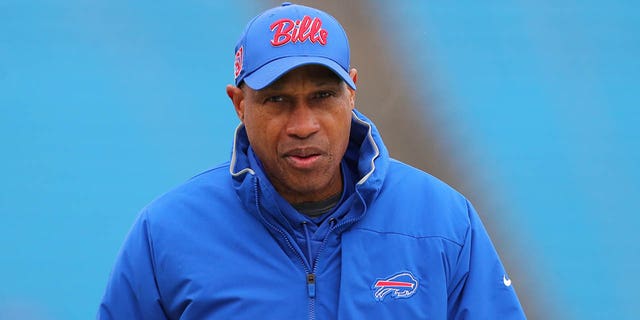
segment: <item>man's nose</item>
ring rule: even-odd
[[[286,131],[287,134],[301,139],[308,138],[318,131],[320,127],[317,116],[312,108],[304,102],[296,104],[292,109],[288,121]]]

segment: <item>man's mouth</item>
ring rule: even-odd
[[[322,154],[319,150],[311,149],[297,149],[286,153],[285,158],[289,164],[295,168],[300,169],[311,169],[318,162],[322,155]]]

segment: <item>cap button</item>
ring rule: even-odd
[[[283,6],[288,6],[293,4],[290,2],[284,2],[280,5]]]

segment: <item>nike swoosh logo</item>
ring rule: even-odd
[[[510,278],[509,280],[506,276],[507,275],[503,275],[503,284],[507,287],[511,286],[512,282]]]

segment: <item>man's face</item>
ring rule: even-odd
[[[278,192],[290,203],[321,200],[342,191],[340,163],[348,145],[351,121],[351,112],[354,107],[355,92],[330,70],[322,66],[308,65],[292,70],[270,85],[260,90],[254,90],[245,85],[242,90],[228,85],[227,92],[233,102],[239,117],[245,126],[251,146],[263,165],[266,174]],[[356,71],[352,68],[351,77],[356,78]]]

